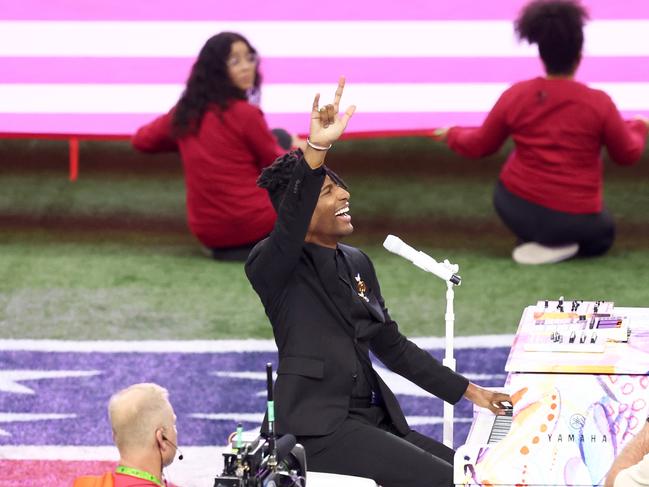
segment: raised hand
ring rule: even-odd
[[[345,77],[340,77],[339,81],[332,104],[328,104],[322,107],[319,107],[320,94],[316,94],[312,107],[309,139],[312,144],[322,147],[328,147],[341,136],[356,108],[354,105],[349,106],[345,111],[342,116],[339,116],[339,105],[344,89],[345,81]]]

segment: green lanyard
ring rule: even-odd
[[[147,472],[133,468],[120,465],[116,467],[116,473],[123,474],[135,477],[146,480],[152,482],[161,487],[164,487],[161,481],[154,476]]]

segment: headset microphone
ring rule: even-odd
[[[182,453],[182,452],[177,445],[168,439],[167,439],[165,435],[162,435],[162,440],[167,442],[171,444],[176,450],[179,453],[178,460],[183,460],[184,456]]]

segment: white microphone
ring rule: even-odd
[[[400,256],[410,261],[415,265],[420,268],[435,275],[445,281],[449,281],[458,287],[461,283],[461,276],[454,274],[459,270],[458,266],[450,264],[447,260],[445,263],[440,263],[422,251],[418,251],[408,245],[399,238],[393,235],[388,235],[384,241],[383,245],[387,250]]]

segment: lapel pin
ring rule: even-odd
[[[367,287],[365,283],[362,279],[359,273],[355,276],[357,294],[367,302],[369,302],[369,300],[365,293],[367,292]]]

